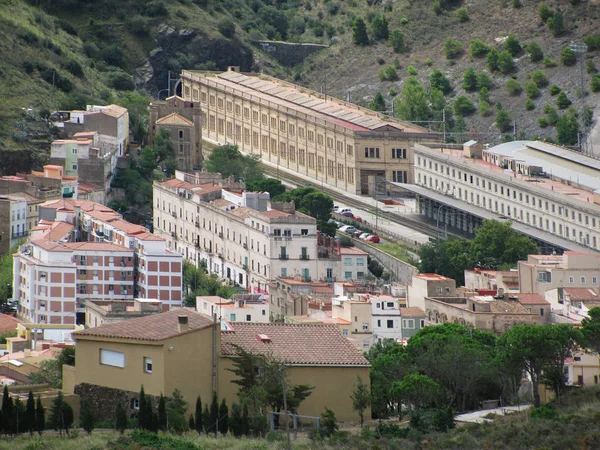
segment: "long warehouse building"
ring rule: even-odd
[[[306,175],[318,182],[339,188],[354,194],[373,194],[378,185],[386,180],[401,183],[413,183],[413,144],[418,141],[439,141],[439,134],[418,126],[403,122],[335,98],[261,74],[240,73],[234,67],[225,72],[182,71],[182,94],[185,101],[198,102],[204,113],[202,128],[203,139],[219,144],[235,144],[245,153],[260,156],[262,161],[287,171]]]
[[[506,143],[487,149],[471,140],[462,147],[445,148],[416,144],[414,148],[415,156],[415,185],[395,185],[417,195],[419,212],[438,222],[442,233],[446,227],[472,233],[483,219],[512,220],[514,229],[535,239],[546,253],[557,250],[600,251],[600,161],[558,146],[538,141],[518,141]]]

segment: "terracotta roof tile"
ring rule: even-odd
[[[425,316],[425,313],[420,308],[416,307],[407,307],[405,308],[400,308],[400,315],[403,317],[418,317]]]
[[[513,295],[517,297],[519,303],[523,305],[547,305],[549,304],[541,295],[533,293],[518,293]]]
[[[195,331],[209,327],[213,325],[212,320],[190,310],[185,309],[177,309],[149,316],[131,319],[120,322],[104,324],[98,327],[72,333],[74,339],[90,337],[93,338],[112,338],[139,341],[161,341],[183,333],[178,333],[178,316],[184,315],[188,317],[189,323],[189,332]]]
[[[4,314],[0,314],[0,333],[12,332],[16,330],[17,325],[22,322],[22,321],[12,316]]]
[[[573,287],[564,288],[564,293],[569,295],[571,300],[600,300],[600,294],[599,290],[595,288]]]
[[[352,343],[341,334],[339,328],[334,325],[291,324],[273,323],[262,324],[254,323],[235,323],[228,326],[232,331],[222,330],[221,335],[221,354],[225,356],[233,356],[237,353],[235,347],[238,346],[247,351],[257,354],[268,354],[281,361],[293,364],[322,365],[355,365],[368,366],[369,362]],[[268,341],[261,340],[258,335],[268,336]]]

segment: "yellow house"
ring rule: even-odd
[[[132,416],[138,407],[138,394],[142,383],[146,393],[153,396],[170,395],[176,387],[181,391],[192,413],[198,394],[204,403],[209,403],[214,388],[220,399],[225,398],[229,404],[237,400],[238,385],[232,382],[235,375],[227,369],[231,368],[236,346],[254,354],[268,354],[288,365],[289,383],[314,385],[313,393],[300,405],[299,414],[319,416],[326,406],[333,409],[340,421],[357,421],[359,416],[352,410],[350,394],[359,375],[368,385],[369,375],[369,362],[333,325],[230,323],[217,324],[192,310],[179,309],[158,314],[100,326],[72,334],[76,342],[76,367],[64,367],[63,389],[67,393],[74,393],[94,404],[101,418],[111,417],[114,413],[117,402],[126,403]]]

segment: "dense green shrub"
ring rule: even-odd
[[[560,86],[559,88],[556,84],[553,84],[550,88],[549,92],[551,96],[554,96],[561,92]]]
[[[447,59],[453,59],[458,57],[464,52],[464,47],[461,41],[453,39],[449,37],[446,40],[444,44],[444,52]]]
[[[540,45],[533,41],[526,46],[526,51],[528,54],[531,62],[537,62],[542,60],[544,56],[543,51]]]
[[[592,92],[599,92],[600,90],[600,75],[597,74],[593,76],[590,82],[590,88]]]
[[[146,19],[140,15],[135,15],[126,22],[130,31],[136,34],[143,34],[147,32],[148,28],[148,23]]]
[[[505,109],[500,109],[497,114],[496,119],[496,125],[498,129],[502,132],[506,132],[512,127],[513,123],[512,117],[510,115]]]
[[[586,36],[583,40],[584,44],[588,46],[588,51],[594,51],[600,49],[600,34],[596,35],[590,35]]]
[[[65,65],[65,67],[69,72],[75,76],[80,77],[84,75],[83,69],[81,65],[78,61],[74,60],[69,60]]]
[[[361,17],[356,17],[353,22],[352,30],[353,34],[353,40],[354,44],[359,45],[369,45],[369,40],[366,25],[364,21]]]
[[[538,13],[541,20],[545,23],[547,22],[549,18],[553,17],[553,13],[550,7],[544,3],[542,3],[539,8]]]
[[[548,19],[547,24],[550,29],[555,37],[558,37],[562,35],[566,32],[566,28],[564,24],[563,14],[558,10],[552,17]]]
[[[547,76],[540,70],[537,70],[532,73],[531,77],[532,81],[536,83],[539,87],[544,87],[548,85],[549,84]]]
[[[327,6],[327,12],[331,15],[335,15],[339,12],[340,6],[340,4],[336,2],[330,2]]]
[[[98,55],[98,59],[103,60],[107,64],[120,68],[124,68],[126,63],[125,55],[120,46],[114,44],[103,48]]]
[[[525,84],[525,91],[527,95],[530,99],[534,99],[539,97],[540,95],[539,87],[538,86],[535,82],[531,81]]]
[[[535,103],[530,99],[532,98],[528,98],[525,102],[524,106],[527,111],[531,111],[531,110],[535,109]]]
[[[415,75],[417,75],[417,70],[413,65],[409,65],[406,70],[407,70],[407,73],[412,76]]]
[[[553,406],[549,405],[543,405],[539,407],[532,410],[530,414],[530,418],[537,419],[554,420],[558,418],[559,414]]]
[[[465,116],[470,114],[474,112],[476,108],[473,101],[469,98],[465,96],[460,96],[455,99],[453,106],[454,111],[457,116]]]
[[[480,101],[479,108],[479,112],[483,117],[487,117],[492,114],[491,113],[491,107],[489,103],[487,101],[483,100],[484,101]]]
[[[491,76],[487,73],[483,71],[482,71],[477,74],[477,89],[481,90],[485,88],[489,91],[492,87],[493,83]]]
[[[486,65],[489,70],[493,72],[498,70],[499,51],[498,53],[498,51],[494,49],[490,49],[486,57]]]
[[[506,86],[506,90],[510,95],[515,96],[520,95],[523,89],[522,88],[520,84],[517,80],[510,78],[507,82],[505,88]]]
[[[388,22],[385,16],[381,15],[376,15],[371,22],[371,26],[374,40],[387,40],[389,36],[389,31]]]
[[[232,38],[234,36],[236,27],[235,28],[235,23],[230,19],[226,18],[221,20],[218,24],[218,29],[220,33],[224,36],[228,38]]]
[[[484,42],[480,39],[471,39],[471,41],[469,44],[469,54],[475,58],[485,56],[490,51],[490,47]]]
[[[563,90],[557,95],[556,100],[556,105],[557,105],[559,109],[565,109],[572,104],[572,103]]]
[[[462,85],[463,89],[469,91],[473,91],[477,89],[477,73],[473,67],[469,67],[465,72],[463,76],[463,80]]]
[[[539,118],[538,119],[538,124],[541,128],[545,128],[548,127],[549,124],[547,119],[545,117],[541,117]]]
[[[57,25],[67,33],[71,35],[76,36],[78,35],[78,33],[74,26],[69,22],[65,20],[58,20]]]
[[[445,95],[451,92],[452,88],[451,87],[449,79],[438,69],[434,69],[432,73],[429,78],[431,89],[439,90]]]
[[[522,48],[519,39],[512,35],[509,35],[505,41],[504,44],[504,50],[511,54],[510,55],[514,57],[516,56],[521,52]]]
[[[504,50],[504,51],[500,52],[498,56],[498,69],[501,73],[506,74],[510,74],[515,70],[515,66],[512,55],[508,51]]]
[[[545,56],[542,63],[544,67],[549,68],[556,67],[557,65],[556,61],[552,59],[547,56]]]
[[[145,5],[142,9],[142,14],[152,17],[168,16],[168,11],[165,5],[162,1],[154,1],[145,4]]]
[[[123,91],[131,91],[135,89],[135,85],[132,79],[128,74],[121,72],[118,72],[110,74],[109,79],[109,85],[115,89]]]
[[[401,52],[405,50],[405,43],[404,36],[403,32],[399,29],[394,29],[391,33],[389,38],[389,42],[392,47],[396,53]]]
[[[593,60],[594,59],[588,59],[585,64],[586,72],[589,74],[593,74],[597,72],[597,69]]]
[[[565,47],[567,48],[564,48],[560,55],[560,59],[562,64],[566,66],[571,66],[575,65],[577,61],[577,57],[576,55],[570,47]]]
[[[467,8],[465,7],[461,7],[456,10],[456,12],[457,16],[460,22],[465,22],[469,21],[469,17]]]

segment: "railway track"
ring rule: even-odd
[[[331,189],[324,185],[322,186],[315,185],[300,177],[292,175],[286,172],[279,171],[263,164],[260,165],[265,173],[272,177],[297,186],[304,186],[310,184],[324,193],[328,195],[334,200],[350,207],[366,211],[373,212],[373,206],[369,204],[344,195]],[[379,217],[404,226],[434,238],[438,236],[438,231],[437,227],[412,218],[408,216],[382,210],[378,210]],[[454,234],[448,231],[448,235],[459,236]]]

